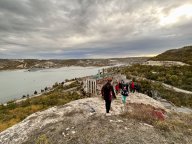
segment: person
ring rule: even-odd
[[[103,86],[101,91],[103,99],[105,100],[106,114],[107,116],[110,115],[109,113],[111,106],[111,102],[114,97],[116,100],[116,97],[113,87],[111,83],[112,82],[112,78],[108,78],[107,81],[107,83]]]
[[[135,91],[135,85],[133,79],[130,85],[130,91],[134,93]]]
[[[121,89],[122,90],[124,82],[122,79],[121,82],[119,84],[119,89]]]
[[[118,83],[115,87],[116,94],[120,93],[119,92],[119,85]]]
[[[125,106],[126,102],[126,98],[128,95],[128,90],[126,86],[125,85],[121,93],[122,97],[122,102]]]
[[[128,83],[125,83],[122,79],[121,86],[121,92],[124,88],[125,86],[128,91]]]
[[[136,83],[138,84],[135,84],[135,91],[139,93],[141,92],[141,87],[140,83]]]

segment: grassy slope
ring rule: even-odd
[[[184,66],[180,67],[174,66],[170,67],[156,66],[138,65],[134,65],[130,67],[125,67],[122,72],[124,74],[128,76],[131,75],[142,77],[152,80],[158,81],[174,86],[182,89],[192,91],[192,66]]]
[[[63,90],[74,87],[79,86],[79,84],[77,83],[73,83],[69,85],[64,87],[60,85],[57,87],[56,87],[54,91],[44,94],[42,96],[29,99],[20,103],[17,103],[17,104],[13,102],[10,103],[6,106],[0,105],[0,132],[13,125],[21,121],[31,114],[36,112],[39,111],[44,110],[50,107],[52,107],[58,105],[62,105],[74,100],[80,99],[85,97],[75,92],[71,93],[64,93]]]
[[[192,46],[188,46],[178,49],[169,50],[153,58],[150,59],[152,60],[168,61],[179,61],[192,65]]]
[[[130,67],[125,67],[122,69],[117,71],[121,71],[121,73],[126,75],[129,79],[133,78],[135,76],[142,77],[153,80],[164,82],[180,88],[192,91],[192,84],[191,86],[192,80],[192,75],[191,66],[175,67],[170,67],[152,66],[134,65]],[[187,94],[176,92],[172,90],[164,88],[162,85],[154,83],[151,82],[146,80],[142,80],[142,78],[139,79],[135,81],[141,85],[141,87],[142,93],[146,93],[149,91],[157,91],[159,96],[170,101],[176,105],[179,106],[183,106],[192,107],[192,96],[191,94]]]

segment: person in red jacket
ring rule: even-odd
[[[119,92],[119,82],[115,87],[116,94],[120,93]]]
[[[133,79],[130,85],[130,91],[134,93],[135,91],[135,85]]]
[[[113,87],[111,83],[112,82],[112,78],[108,78],[107,81],[107,83],[103,86],[101,91],[103,99],[105,100],[106,113],[108,116],[111,106],[111,102],[113,98],[117,98],[116,97]]]

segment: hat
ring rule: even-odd
[[[111,79],[113,78],[109,77],[108,76],[107,81],[111,81],[110,82],[113,80]]]

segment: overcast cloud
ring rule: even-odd
[[[84,58],[96,58],[119,57],[142,56],[146,56],[158,54],[168,49],[177,48],[192,44],[192,0],[160,0],[162,1],[154,0],[0,0],[0,58]]]

